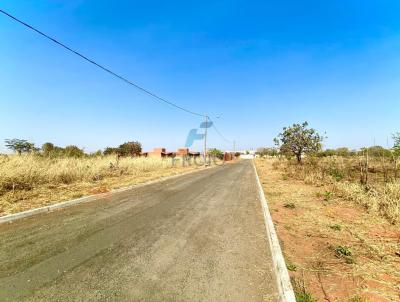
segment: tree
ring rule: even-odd
[[[374,157],[391,157],[392,154],[391,154],[390,150],[383,148],[385,147],[379,146],[373,146],[368,148],[367,147],[369,156]]]
[[[317,133],[315,129],[311,128],[308,128],[308,124],[309,123],[305,122],[301,124],[294,124],[289,127],[284,127],[282,133],[279,133],[278,137],[274,140],[280,147],[280,151],[284,154],[291,153],[295,155],[298,163],[301,163],[303,153],[304,154],[317,152],[321,150],[323,137]]]
[[[141,151],[142,153],[142,148],[140,143],[136,141],[130,141],[132,142],[127,142],[119,146],[118,151],[121,156],[135,156],[140,155]]]
[[[278,152],[276,148],[262,147],[263,148],[258,148],[256,153],[261,156],[277,156],[278,154]]]
[[[85,154],[83,150],[78,147],[74,145],[69,145],[64,148],[64,155],[68,157],[81,157],[85,156]]]
[[[336,151],[333,149],[328,149],[324,150],[320,152],[318,152],[317,156],[324,157],[330,157],[336,155]]]
[[[337,148],[336,151],[335,149],[336,155],[340,156],[347,157],[350,155],[350,152],[348,148],[346,147],[339,147],[341,148]]]
[[[41,148],[42,151],[45,156],[49,156],[52,152],[54,152],[55,147],[54,144],[53,144],[49,142],[45,143],[44,143]]]
[[[96,150],[98,151],[92,152],[90,153],[89,156],[94,157],[99,157],[103,155],[103,152],[100,150]]]
[[[223,159],[224,158],[224,154],[221,150],[214,148],[208,150],[208,154],[211,156],[216,157],[219,159]]]
[[[119,153],[119,149],[117,148],[110,147],[106,147],[103,152],[103,155],[110,155],[117,154]]]
[[[28,142],[27,140],[19,139],[6,139],[5,141],[5,145],[8,149],[13,150],[13,151],[18,153],[18,155],[21,155],[21,153],[26,153],[31,152],[36,150],[34,143]]]

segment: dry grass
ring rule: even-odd
[[[368,171],[368,181],[365,182],[366,172],[363,172],[360,167],[363,159],[357,158],[348,158],[334,157],[332,158],[313,158],[307,160],[301,165],[285,160],[277,161],[273,164],[275,168],[284,170],[288,178],[303,179],[305,183],[318,186],[329,185],[334,193],[350,201],[356,202],[372,212],[378,213],[385,217],[392,223],[400,223],[400,180],[394,177],[394,172],[390,173],[390,162],[382,162],[380,159],[370,160]]]
[[[0,156],[0,216],[56,202],[89,194],[106,192],[114,188],[130,185],[161,177],[195,169],[200,167],[194,165],[183,167],[178,161],[175,166],[170,159],[142,158],[122,158],[118,159],[114,156],[79,158],[56,158],[52,159],[33,155],[12,156]]]
[[[344,178],[339,181],[325,175],[325,181],[320,173],[306,177],[311,170],[306,171],[307,167],[300,167],[296,174],[296,170],[288,170],[287,163],[270,160],[256,160],[256,166],[270,206],[271,214],[279,236],[287,263],[297,269],[290,271],[290,275],[303,283],[312,297],[319,301],[362,301],[355,299],[369,299],[364,301],[400,301],[400,230],[398,225],[390,224],[386,216],[379,215],[380,211],[366,210],[362,197],[365,192],[358,192],[357,175],[352,182],[350,178]],[[360,200],[349,203],[349,195],[345,198],[337,191],[333,191],[332,187],[342,184],[349,187],[352,183],[357,187],[350,190]],[[398,200],[396,187],[385,195]],[[388,187],[395,184],[375,181],[374,185]],[[294,204],[291,208],[285,207],[289,203]],[[383,204],[378,199],[377,203]]]

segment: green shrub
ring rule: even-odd
[[[291,271],[296,271],[297,267],[295,264],[291,263],[287,263],[286,265],[288,270]]]
[[[348,247],[344,246],[338,246],[334,249],[336,254],[339,257],[348,256],[352,256],[352,252],[351,251]]]
[[[329,201],[333,196],[333,192],[327,191],[324,193],[324,199],[325,201]]]
[[[330,171],[330,175],[337,181],[338,181],[342,180],[345,176],[344,172],[337,169],[334,169]]]
[[[208,154],[213,157],[217,157],[217,158],[222,160],[224,158],[224,154],[221,150],[214,148],[208,150]]]
[[[285,208],[294,209],[295,208],[295,204],[293,203],[285,203],[284,206]]]
[[[337,231],[341,231],[341,225],[337,224],[332,225],[328,226],[333,230]]]

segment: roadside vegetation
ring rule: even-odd
[[[390,222],[395,224],[400,222],[400,180],[398,176],[398,168],[390,158],[380,157],[371,157],[368,159],[364,156],[360,156],[349,158],[335,156],[326,158],[307,158],[302,165],[298,165],[289,160],[279,160],[275,162],[275,168],[284,170],[287,177],[304,180],[308,184],[319,186],[328,185],[330,190],[324,193],[327,202],[332,196],[337,196],[353,202],[362,206],[370,212],[374,212],[388,219]]]
[[[172,160],[157,158],[149,158],[139,157],[141,146],[139,142],[127,142],[115,148],[107,148],[103,151],[88,154],[76,146],[58,147],[51,143],[46,143],[40,148],[36,148],[33,143],[23,140],[6,140],[7,146],[17,154],[9,155],[0,155],[0,216],[61,201],[97,193],[104,193],[116,188],[135,184],[153,179],[199,168],[195,165],[181,165],[177,159],[173,164]]]
[[[391,149],[375,146],[354,151],[344,147],[333,150],[322,150],[323,137],[304,123],[284,128],[283,132],[275,140],[276,147],[259,149],[256,164],[267,197],[271,207],[271,213],[280,238],[297,299],[301,301],[396,301],[400,299],[400,177],[399,172],[400,134],[393,135],[394,145]]]
[[[377,213],[387,218],[390,222],[395,224],[400,221],[400,133],[393,134],[394,144],[393,149],[386,149],[380,146],[375,146],[352,151],[345,147],[334,149],[321,150],[323,137],[314,129],[308,127],[308,122],[302,124],[295,124],[289,127],[285,127],[275,140],[276,148],[262,148],[258,150],[259,157],[274,157],[280,160],[274,162],[274,168],[284,170],[285,177],[299,179],[316,186],[330,185],[330,190],[324,193],[324,198],[327,202],[335,195],[356,203],[364,207],[369,211]]]

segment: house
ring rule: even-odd
[[[140,153],[142,154],[141,155],[145,157],[162,158],[186,157],[198,157],[200,156],[200,152],[192,152],[187,148],[180,148],[175,152],[169,152],[164,148],[154,148],[153,151]]]
[[[240,153],[240,158],[243,159],[254,159],[256,154],[256,151],[252,150],[241,150],[243,151],[238,151],[236,152]]]
[[[235,159],[235,157],[234,153],[230,152],[225,152],[224,155],[224,161],[231,161]]]
[[[167,152],[165,148],[154,148],[153,151],[149,152],[145,152],[141,154],[145,157],[163,158],[168,157],[175,157],[175,153],[173,152]]]
[[[178,148],[176,152],[176,156],[179,157],[198,157],[200,156],[200,152],[194,152],[189,150],[189,148]]]

